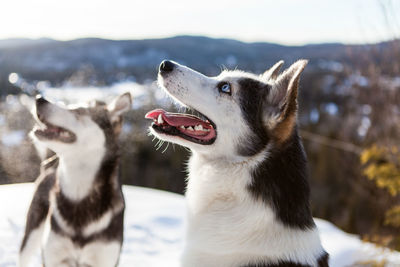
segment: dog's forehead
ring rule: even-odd
[[[88,113],[93,120],[99,119],[104,120],[104,119],[108,119],[108,113],[107,106],[105,105],[97,105],[88,108]]]
[[[240,88],[238,89],[248,89],[250,88],[258,90],[262,90],[270,87],[272,85],[267,81],[263,80],[261,75],[258,75],[251,73],[238,70],[233,70],[235,71],[223,71],[218,77],[219,80],[226,81],[235,84]]]
[[[96,101],[91,101],[87,103],[73,104],[68,105],[67,108],[68,109],[80,115],[90,115],[92,114],[106,111],[106,107],[107,107],[106,103],[102,101],[100,101],[94,100]]]
[[[89,108],[90,104],[89,106],[89,103],[72,103],[74,104],[69,104],[65,107],[70,110],[85,109]]]
[[[246,78],[257,80],[261,82],[262,81],[259,75],[239,70],[225,70],[218,76],[219,80],[227,80],[236,81],[241,79]]]
[[[218,80],[222,81],[226,81],[240,85],[242,85],[243,81],[252,82],[253,85],[257,85],[260,87],[262,87],[268,84],[265,80],[262,79],[261,75],[257,75],[252,73],[247,72],[238,70],[235,70],[231,71],[224,71],[218,76]]]
[[[109,127],[110,127],[110,121],[109,114],[106,103],[105,102],[97,101],[93,101],[89,103],[81,105],[74,105],[70,107],[69,106],[69,111],[76,115],[74,116],[81,117],[86,117],[88,118],[95,123],[101,128],[103,129]]]

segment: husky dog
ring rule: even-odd
[[[127,93],[117,97],[110,105],[100,102],[95,102],[88,106],[63,107],[52,103],[41,97],[37,97],[34,112],[37,124],[30,134],[36,145],[43,146],[56,153],[56,157],[42,165],[41,174],[37,180],[37,186],[28,212],[25,233],[20,249],[19,262],[20,267],[30,266],[31,258],[37,248],[41,246],[43,263],[47,267],[104,267],[117,266],[123,239],[124,200],[118,175],[119,152],[117,138],[121,129],[122,121],[121,115],[131,107],[131,95]]]
[[[182,266],[189,267],[231,267],[328,266],[328,256],[321,244],[318,231],[311,215],[309,203],[309,188],[307,177],[306,157],[298,133],[296,124],[297,108],[297,94],[300,76],[307,63],[305,60],[299,60],[279,75],[279,70],[284,61],[280,61],[262,75],[256,75],[240,71],[225,71],[216,77],[208,77],[187,67],[171,61],[162,62],[159,69],[158,82],[175,101],[188,108],[197,112],[198,116],[185,114],[169,113],[160,109],[147,113],[145,117],[154,121],[149,130],[160,139],[190,148],[192,153],[188,166],[188,183],[186,195],[188,208],[188,225],[185,248],[182,259]]]

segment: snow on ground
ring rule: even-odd
[[[185,212],[185,202],[182,196],[162,191],[138,187],[124,186],[124,190],[127,206],[125,220],[125,235],[123,249],[119,267],[170,267],[179,266],[179,256],[182,249],[185,224],[184,216]],[[22,238],[26,212],[34,189],[33,184],[20,184],[16,185],[6,185],[0,186],[0,208],[2,215],[0,222],[0,267],[10,267],[15,265],[19,245]],[[380,249],[371,244],[364,243],[356,236],[345,233],[327,221],[315,219],[320,231],[323,244],[331,256],[331,267],[338,267],[348,266],[358,261],[365,261],[372,258],[377,259],[384,256],[390,263],[386,266],[400,266],[400,253],[391,252],[386,249]],[[40,259],[38,255],[34,266],[39,266]]]
[[[378,262],[384,260],[388,261],[386,267],[400,267],[400,253],[392,251],[386,248],[381,248],[370,243],[364,242],[358,238],[358,236],[346,233],[341,230],[331,223],[321,219],[315,219],[317,225],[319,230],[323,246],[330,255],[330,267],[336,267],[351,266],[352,264],[366,262],[370,260],[375,260]]]

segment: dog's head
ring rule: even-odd
[[[216,77],[208,77],[187,67],[171,61],[162,62],[159,69],[158,82],[175,101],[197,112],[199,116],[166,112],[160,109],[149,112],[145,117],[154,120],[150,131],[160,139],[180,144],[198,152],[216,156],[227,155],[234,157],[247,157],[255,155],[265,148],[269,144],[283,145],[294,132],[296,122],[297,104],[297,92],[300,75],[307,64],[307,60],[299,60],[278,76],[283,60],[277,63],[262,75],[256,75],[240,71],[224,71]]]
[[[94,101],[88,104],[79,106],[65,106],[53,103],[40,96],[37,97],[33,114],[37,122],[31,133],[33,139],[61,156],[74,153],[91,152],[96,153],[99,149],[103,149],[109,144],[114,143],[121,129],[122,123],[122,113],[130,109],[131,105],[131,97],[128,92],[116,98],[108,105],[104,102]]]

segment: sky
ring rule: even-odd
[[[400,14],[400,1],[396,0],[256,0],[237,1],[230,0],[203,0],[199,1],[181,0],[166,0],[162,1],[146,0],[0,0],[0,39],[15,38],[40,38],[44,37],[62,40],[68,40],[87,37],[96,37],[112,39],[133,39],[160,38],[178,35],[203,35],[218,38],[232,38],[247,42],[262,41],[291,45],[300,45],[310,43],[340,42],[345,43],[372,43],[400,36],[399,27],[394,27],[392,14]],[[387,25],[381,3],[386,3],[389,25]]]

